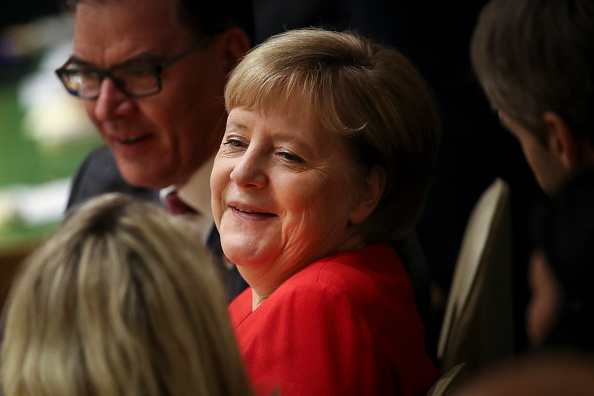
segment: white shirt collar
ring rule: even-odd
[[[203,164],[190,178],[187,183],[179,187],[178,190],[179,197],[188,205],[199,212],[203,216],[209,219],[210,223],[214,220],[211,207],[210,184],[210,176],[213,166],[215,157],[213,156]]]

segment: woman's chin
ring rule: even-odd
[[[273,255],[272,250],[262,243],[263,241],[250,238],[243,238],[239,239],[233,238],[222,238],[221,241],[222,247],[226,257],[233,263],[239,266],[250,267],[255,267],[271,261]]]

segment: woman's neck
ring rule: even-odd
[[[252,311],[258,307],[279,287],[288,279],[299,272],[310,264],[322,258],[340,251],[355,249],[365,245],[361,238],[352,236],[335,250],[321,256],[307,259],[298,260],[290,265],[286,265],[287,263],[274,262],[253,266],[238,266],[238,270],[244,279],[252,288]]]
[[[304,262],[291,267],[291,271],[280,270],[283,266],[273,263],[265,265],[250,267],[238,266],[238,270],[244,279],[252,288],[252,310],[254,310],[260,305],[281,285],[292,276],[300,271],[307,266],[310,262]]]
[[[260,296],[252,287],[252,311],[253,311],[261,305],[267,298],[268,297]]]

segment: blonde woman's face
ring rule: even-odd
[[[358,177],[354,165],[345,143],[333,134],[323,131],[296,106],[291,102],[286,106],[273,108],[264,113],[252,108],[238,107],[230,111],[223,140],[216,158],[211,178],[212,204],[216,224],[220,232],[223,250],[229,259],[239,266],[268,268],[282,278],[296,272],[304,266],[331,253],[348,247],[349,231],[351,216],[357,211]]]

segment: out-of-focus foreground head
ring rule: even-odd
[[[111,194],[92,200],[70,213],[59,230],[27,260],[10,294],[7,305],[7,320],[0,372],[5,395],[240,395],[251,394],[227,314],[225,300],[216,274],[205,251],[162,209],[123,195]]]
[[[485,371],[452,393],[452,396],[508,396],[512,395],[531,396],[588,396],[594,394],[594,378],[591,374],[594,369],[594,362],[590,356],[564,353],[545,354],[522,358],[517,361],[500,364]]]

